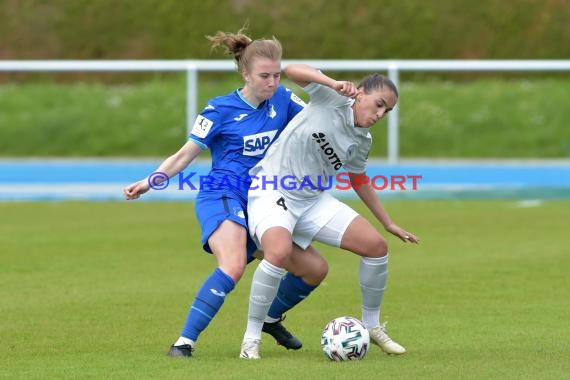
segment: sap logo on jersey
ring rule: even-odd
[[[265,132],[253,135],[243,137],[244,143],[243,155],[250,156],[256,156],[262,154],[266,151],[270,144],[273,140],[278,130],[273,130],[271,131]]]

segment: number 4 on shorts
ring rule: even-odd
[[[280,206],[286,211],[288,210],[285,204],[285,201],[283,197],[279,198],[276,202],[276,204]]]

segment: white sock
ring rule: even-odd
[[[359,279],[362,297],[362,321],[366,328],[370,329],[379,325],[380,321],[380,307],[386,286],[387,278],[388,255],[380,258],[362,258],[360,264]]]
[[[280,321],[280,318],[273,318],[269,316],[266,316],[264,320],[264,322],[269,323],[274,323]]]
[[[371,329],[380,325],[380,311],[379,309],[375,309],[369,310],[362,308],[362,321],[364,325],[367,329]]]
[[[193,347],[195,346],[195,342],[192,340],[188,338],[182,336],[181,335],[175,343],[174,346],[190,345]]]
[[[277,293],[282,276],[287,272],[282,268],[277,267],[263,259],[254,273],[250,294],[249,302],[248,321],[246,331],[244,335],[244,340],[249,340],[253,339],[260,340],[263,326],[264,320]]]

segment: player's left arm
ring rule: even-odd
[[[288,78],[304,89],[306,87],[311,83],[317,83],[331,88],[341,95],[348,97],[355,97],[358,91],[355,84],[349,81],[340,81],[330,77],[315,68],[305,64],[289,64],[283,69]]]
[[[351,184],[354,190],[372,213],[382,224],[386,230],[399,238],[405,242],[419,243],[419,238],[414,234],[401,228],[392,221],[388,213],[385,209],[382,203],[378,198],[373,188],[365,173],[349,173]]]

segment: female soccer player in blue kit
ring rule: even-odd
[[[268,147],[280,134],[291,119],[304,108],[304,103],[290,90],[280,85],[282,47],[277,39],[252,40],[240,31],[236,34],[221,32],[207,37],[214,47],[223,46],[236,59],[237,67],[245,82],[244,87],[225,95],[212,99],[197,118],[187,141],[180,150],[165,160],[156,171],[164,173],[170,178],[184,169],[205,149],[211,149],[212,165],[208,178],[213,180],[208,187],[201,189],[196,200],[196,214],[202,229],[201,239],[205,252],[214,253],[218,266],[205,281],[198,292],[190,309],[180,337],[170,348],[168,355],[178,357],[191,357],[200,332],[205,329],[221,307],[226,297],[233,289],[243,274],[246,264],[252,260],[256,247],[247,233],[247,194],[249,183],[244,186],[232,186],[227,184],[243,183],[249,176],[248,171],[263,157]],[[291,259],[285,267],[289,272],[282,281],[279,295],[271,305],[263,330],[288,349],[299,349],[302,343],[282,326],[282,310],[287,310],[305,298],[326,276],[328,269],[327,263],[312,246],[302,250],[295,245]],[[127,200],[137,199],[150,189],[149,179],[145,178],[124,188],[124,195]]]

